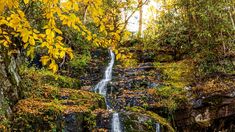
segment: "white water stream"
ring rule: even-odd
[[[95,86],[94,91],[97,92],[106,98],[107,90],[107,84],[111,81],[112,77],[112,70],[114,63],[115,59],[115,55],[114,54],[110,49],[109,53],[110,51],[111,61],[109,63],[107,69],[106,67],[104,78]],[[117,112],[114,112],[112,116],[112,132],[121,132],[120,122],[119,115]],[[106,102],[107,108],[110,109],[110,106],[107,105],[107,100]]]
[[[114,114],[113,112],[112,126],[112,132],[121,132],[120,124],[119,115],[119,114],[115,112]]]
[[[156,132],[161,132],[160,129],[160,124],[158,123],[156,123]]]
[[[107,68],[106,67],[104,78],[95,86],[94,90],[105,97],[106,97],[107,89],[107,85],[112,78],[112,70],[114,63],[115,57],[114,53],[110,50],[111,61],[110,62]]]

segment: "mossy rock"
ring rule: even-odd
[[[166,130],[168,132],[173,132],[175,131],[170,124],[166,119],[153,112],[144,110],[143,108],[139,107],[130,107],[132,108],[127,108],[128,111],[130,111],[134,112],[136,117],[143,116],[147,117],[152,120],[149,121],[151,121],[148,126],[150,125],[150,126],[156,123],[158,123],[162,125]],[[150,129],[150,130],[154,128],[149,127]]]
[[[196,93],[202,93],[200,94],[205,96],[220,95],[225,95],[233,91],[235,86],[234,77],[228,74],[229,75],[216,75],[213,77],[206,77],[204,80],[206,81],[198,82],[194,88],[193,86],[193,91]]]
[[[93,111],[97,109],[106,109],[105,101],[103,97],[98,94],[90,92],[78,90],[62,88],[58,88],[50,86],[46,86],[42,88],[42,95],[37,98],[28,98],[20,101],[15,105],[14,109],[15,113],[13,123],[12,130],[23,131],[47,131],[68,130],[70,129],[82,131],[89,131],[93,129],[96,124],[96,119],[95,121],[96,115]]]
[[[69,77],[68,76],[64,76],[52,73],[53,72],[44,69],[38,70],[37,70],[33,68],[27,68],[24,66],[22,67],[21,68],[20,73],[23,78],[23,83],[26,83],[28,85],[41,85],[46,84],[58,87],[65,88],[63,87],[70,88],[74,88],[79,89],[81,86],[80,81],[78,79]]]
[[[145,131],[151,132],[155,131],[155,124],[154,120],[153,120],[150,118],[146,116],[137,114],[134,112],[129,111],[121,113],[122,121],[123,127],[126,132],[131,132],[135,131],[142,132],[147,132]]]

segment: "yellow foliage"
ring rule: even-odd
[[[29,3],[29,0],[24,0],[24,3],[27,4]]]
[[[14,48],[22,46],[26,49],[27,56],[34,57],[35,49],[40,48],[44,51],[46,51],[44,56],[49,57],[40,59],[44,65],[48,65],[50,69],[56,72],[58,67],[56,60],[64,58],[67,54],[72,60],[73,56],[72,48],[67,48],[64,43],[63,33],[57,22],[61,22],[60,26],[71,28],[77,31],[82,33],[82,36],[88,41],[92,42],[95,46],[110,47],[114,50],[117,46],[117,45],[121,40],[123,36],[121,34],[123,33],[125,39],[129,34],[121,30],[124,29],[123,28],[116,18],[119,12],[120,5],[117,4],[117,8],[109,8],[105,7],[104,1],[100,0],[70,0],[61,2],[60,0],[7,0],[3,1],[1,0],[0,3],[0,45],[3,45],[6,50],[10,50],[14,45]],[[42,11],[40,18],[45,21],[42,29],[36,29],[35,25],[31,25],[36,22],[34,16],[28,17],[28,13],[23,6],[18,5],[23,5],[29,9],[33,3],[40,3],[40,7],[34,7]],[[84,7],[81,6],[88,6],[87,11],[89,15],[89,21],[93,21],[99,30],[99,35],[95,34],[88,30],[86,26],[80,19],[77,12]],[[124,59],[127,58],[123,55],[119,55],[118,59]],[[19,44],[19,42],[15,43],[15,38],[21,39]]]

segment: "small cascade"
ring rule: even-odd
[[[156,123],[156,132],[161,132],[160,129],[160,124],[158,123]]]
[[[114,63],[115,57],[114,53],[110,50],[111,61],[110,62],[108,66],[105,71],[104,79],[103,79],[95,86],[94,91],[97,92],[105,97],[106,97],[107,89],[106,87],[109,82],[110,80],[111,82],[112,76],[112,70]]]
[[[112,77],[112,69],[114,64],[115,58],[115,57],[114,53],[110,50],[109,52],[110,52],[111,59],[110,64],[109,62],[107,69],[106,67],[104,78],[94,87],[94,91],[105,97],[105,99],[106,105],[108,110],[112,111],[111,107],[108,104],[107,97],[106,99],[107,89],[107,84],[111,81]],[[114,112],[112,116],[113,116],[112,119],[112,132],[121,132],[120,122],[119,115],[117,112]]]
[[[119,115],[119,114],[115,112],[114,114],[113,112],[112,123],[112,132],[121,132],[120,122]]]

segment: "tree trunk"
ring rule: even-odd
[[[142,25],[143,15],[142,17],[143,13],[143,4],[142,6],[143,2],[144,1],[140,0],[138,1],[140,6],[139,11],[139,27],[138,34],[138,38],[140,38],[142,34]]]
[[[87,21],[86,16],[87,18],[88,5],[87,6],[86,4],[85,9],[83,16],[83,24],[86,24],[86,19]]]
[[[18,100],[20,96],[19,97],[20,87],[20,77],[18,73],[18,66],[19,60],[16,59],[20,56],[10,56],[6,54],[8,53],[3,52],[4,50],[0,47],[1,52],[0,53],[0,125],[1,125],[3,121],[8,119],[10,118],[12,113],[11,106],[13,106]]]

